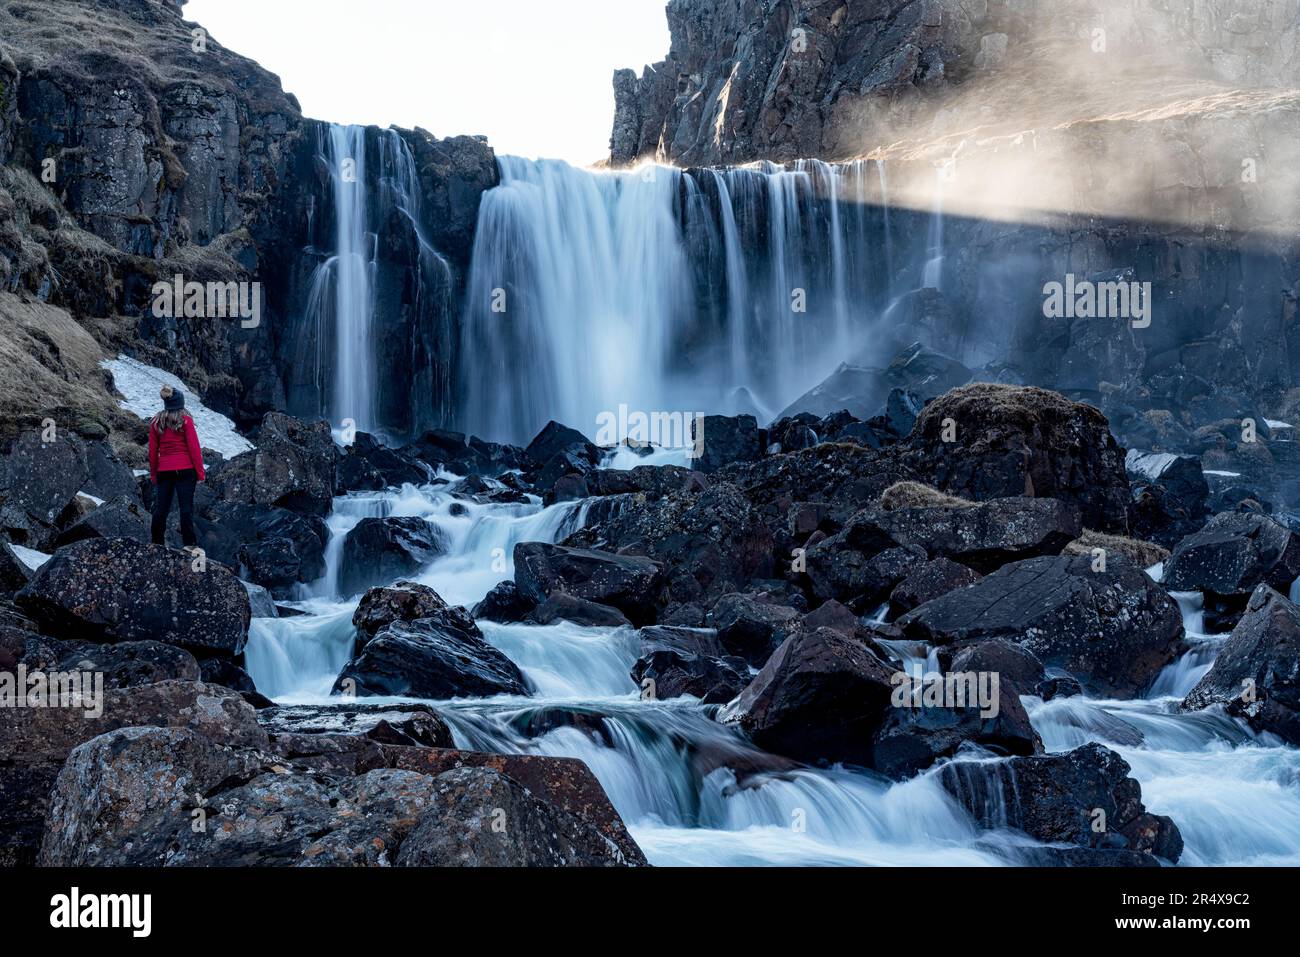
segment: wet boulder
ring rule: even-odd
[[[1215,516],[1200,530],[1181,540],[1166,563],[1163,582],[1168,589],[1178,591],[1200,590],[1235,603],[1239,612],[1256,588],[1262,583],[1285,594],[1300,573],[1300,535],[1264,514],[1225,512]]]
[[[1122,451],[1111,434],[1106,418],[1096,409],[1043,389],[988,383],[977,383],[954,389],[934,400],[921,413],[902,454],[907,466],[930,478],[939,489],[975,501],[1020,496],[1061,499],[1077,506],[1083,526],[1101,531],[1125,533],[1130,492]]]
[[[361,697],[394,695],[433,699],[489,696],[499,694],[527,694],[526,679],[510,659],[487,642],[464,608],[448,608],[433,616],[409,622],[395,621],[379,630],[341,672],[334,685],[334,693]]]
[[[208,480],[213,494],[220,500],[261,505],[275,505],[308,515],[323,516],[329,513],[336,485],[336,465],[338,454],[328,422],[323,420],[307,423],[281,412],[267,412],[256,435],[256,448],[239,455],[211,471]]]
[[[521,595],[513,580],[504,580],[493,587],[481,601],[472,608],[471,613],[474,618],[498,622],[514,622],[521,621],[535,605]]]
[[[410,703],[392,704],[369,703],[362,699],[322,704],[278,706],[260,712],[258,718],[277,748],[299,754],[309,749],[306,742],[289,739],[330,737],[342,735],[361,737],[384,744],[447,748],[454,747],[451,730],[438,712],[427,705]]]
[[[351,619],[359,634],[359,646],[379,632],[385,626],[395,621],[411,621],[432,616],[450,607],[432,587],[409,581],[398,581],[391,585],[370,588],[365,593]]]
[[[1267,585],[1260,584],[1251,596],[1244,613],[1214,661],[1213,665],[1183,701],[1182,707],[1187,710],[1200,709],[1216,704],[1223,705],[1228,713],[1244,718],[1257,732],[1272,732],[1291,744],[1300,746],[1300,608]]]
[[[1032,694],[1046,678],[1044,666],[1031,651],[1021,645],[1002,639],[991,639],[966,645],[948,646],[939,649],[938,660],[944,672],[956,672],[995,673],[999,675],[999,686],[1003,692],[1009,692],[1013,687],[1018,694]]]
[[[547,423],[524,450],[525,457],[539,467],[561,453],[569,452],[592,465],[598,464],[602,456],[599,448],[580,432],[552,420]]]
[[[353,441],[339,458],[336,481],[341,491],[375,490],[407,484],[421,484],[429,481],[432,471],[427,465],[412,455],[383,445],[369,432],[357,432]]]
[[[719,647],[727,654],[739,657],[759,668],[800,624],[800,614],[798,610],[762,595],[730,593],[720,597],[708,613],[704,624],[714,630]]]
[[[226,567],[181,551],[126,539],[92,538],[61,548],[15,597],[20,608],[47,629],[63,636],[105,642],[154,640],[181,646],[203,655],[238,656],[243,650],[251,617],[249,597],[240,580]]]
[[[826,628],[810,631],[796,631],[772,654],[760,672],[726,711],[724,719],[738,724],[760,748],[810,763],[843,761],[870,767],[873,761],[872,740],[890,706],[894,668],[876,656],[863,643]]]
[[[525,618],[527,622],[539,625],[548,625],[561,621],[588,627],[620,627],[630,625],[628,618],[616,608],[556,591],[528,612]]]
[[[295,584],[316,581],[326,572],[324,549],[330,533],[323,519],[273,506],[218,501],[210,504],[195,519],[200,542],[211,558],[233,567],[242,567],[247,579],[268,589],[276,598],[287,598],[292,594]]]
[[[880,541],[868,543],[855,538],[855,529],[847,529],[817,543],[807,550],[806,572],[813,594],[821,600],[837,600],[860,614],[868,613],[885,600],[899,583],[927,560],[925,549],[918,545],[880,547]]]
[[[198,681],[203,679],[199,662],[186,649],[156,641],[132,641],[110,644],[85,641],[70,641],[58,643],[59,661],[55,670],[62,672],[75,671],[103,674],[104,687],[120,689],[171,680]],[[206,659],[218,662],[225,659]]]
[[[654,619],[663,577],[661,564],[651,558],[534,542],[516,544],[514,551],[515,581],[519,595],[538,606],[553,594],[564,594],[616,608],[636,624],[646,624]]]
[[[348,532],[343,542],[339,572],[339,592],[345,595],[356,594],[371,586],[385,584],[418,572],[435,559],[447,553],[450,545],[446,534],[435,525],[419,517],[364,518]]]
[[[1002,638],[1019,644],[1033,653],[1047,667],[1063,669],[1078,678],[1093,694],[1130,699],[1149,686],[1164,666],[1175,658],[1183,633],[1181,614],[1175,602],[1143,572],[1117,556],[1109,560],[1102,571],[1090,556],[1039,557],[1009,564],[968,586],[925,603],[902,617],[897,624],[907,638],[941,646]]]
[[[939,782],[984,828],[1015,828],[1042,842],[1068,844],[1086,848],[1129,850],[1156,856],[1173,863],[1182,855],[1183,839],[1172,819],[1148,812],[1142,802],[1140,784],[1130,776],[1131,768],[1116,752],[1092,742],[1070,752],[1018,757],[999,762],[952,762],[939,770]]]
[[[700,454],[693,466],[706,475],[734,462],[750,462],[762,457],[765,444],[756,420],[752,415],[727,416],[709,415],[691,419],[691,439]]]
[[[685,695],[696,697],[706,704],[725,703],[736,697],[749,682],[749,668],[744,659],[733,657],[714,657],[662,648],[643,654],[633,665],[630,675],[642,690],[642,697],[650,699],[667,699]]]

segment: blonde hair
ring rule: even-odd
[[[185,410],[164,410],[156,414],[151,421],[151,426],[160,431],[169,429],[178,432],[182,431],[186,420],[190,417]],[[170,386],[164,385],[160,392],[161,398],[165,400],[171,397],[174,391]]]

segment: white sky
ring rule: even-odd
[[[286,90],[296,95],[306,116],[330,121],[425,128],[436,135],[486,134],[498,153],[565,159],[583,166],[606,156],[613,114],[612,72],[619,67],[641,68],[665,57],[670,43],[662,0],[188,0],[183,16],[203,26],[216,41],[279,75]]]

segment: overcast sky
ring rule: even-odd
[[[559,158],[583,165],[606,156],[613,111],[612,72],[621,67],[640,68],[663,58],[670,44],[662,0],[188,0],[184,16],[204,26],[216,41],[276,72],[309,117],[341,122],[424,127],[439,136],[486,133],[498,153]]]

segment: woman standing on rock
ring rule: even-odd
[[[180,515],[180,530],[183,543],[187,548],[197,544],[192,518],[194,494],[197,482],[206,479],[200,445],[192,418],[184,409],[184,396],[180,391],[164,385],[160,393],[164,403],[164,410],[157,413],[151,421],[149,431],[149,460],[151,481],[155,488],[151,527],[151,539],[154,544],[163,544],[173,496],[177,499]]]

